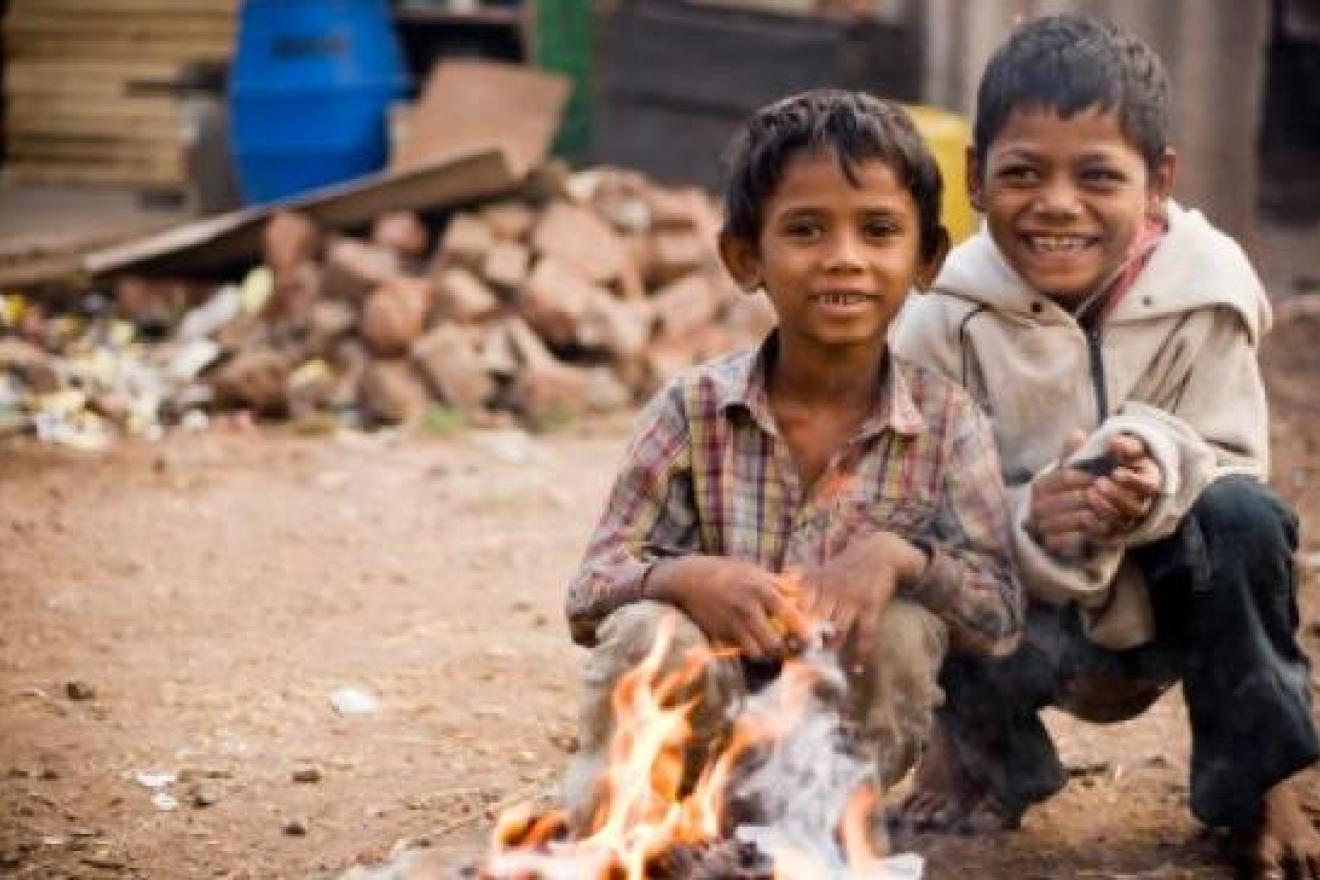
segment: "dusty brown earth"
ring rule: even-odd
[[[425,841],[455,867],[477,854],[491,817],[504,805],[547,794],[569,755],[578,651],[569,642],[560,612],[561,586],[577,560],[627,433],[626,421],[573,426],[549,435],[474,431],[444,435],[301,437],[281,429],[217,429],[152,445],[127,443],[92,458],[28,445],[0,452],[0,877],[321,878],[383,857],[402,842]],[[1138,722],[1102,728],[1051,717],[1074,777],[1066,792],[1028,815],[1023,830],[986,837],[908,842],[930,856],[930,878],[1226,878],[1216,842],[1185,813],[1187,744],[1180,699],[1174,692]],[[1268,354],[1275,405],[1276,483],[1307,515],[1307,621],[1316,619],[1320,512],[1320,402],[1315,392],[1320,320],[1302,317]],[[375,696],[379,709],[359,716],[337,714],[330,696],[348,686]],[[177,780],[153,791],[137,774],[171,772]],[[1320,805],[1320,779],[1307,775],[1309,805]],[[1308,627],[1304,642],[1313,653],[1320,643]]]

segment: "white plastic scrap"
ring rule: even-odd
[[[238,286],[231,284],[220,287],[204,304],[189,311],[183,318],[179,326],[177,335],[180,340],[191,341],[206,338],[225,327],[242,313],[244,309],[243,297]]]
[[[139,770],[133,772],[133,777],[136,782],[146,788],[156,790],[165,788],[175,782],[177,777],[175,773],[168,771],[151,771]]]
[[[172,811],[178,808],[178,801],[169,788],[177,780],[177,775],[169,771],[139,770],[133,772],[132,777],[138,784],[151,791],[151,801],[158,811]]]
[[[334,710],[341,716],[357,716],[375,714],[380,708],[378,699],[365,691],[356,688],[346,687],[337,690],[330,695],[330,702]]]

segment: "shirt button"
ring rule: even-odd
[[[1042,304],[1038,301],[1032,301],[1030,308],[1032,313],[1037,314],[1041,312],[1043,308]]]
[[[1148,296],[1144,296],[1142,299],[1142,304],[1148,307],[1152,305],[1153,301],[1152,297]]]

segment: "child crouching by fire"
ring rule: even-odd
[[[715,653],[681,695],[693,701],[689,775],[726,730],[734,707],[823,623],[847,677],[850,721],[877,758],[876,779],[893,784],[914,763],[942,697],[936,678],[947,651],[999,656],[1014,649],[1022,624],[1023,600],[1006,555],[1010,536],[1004,487],[990,425],[965,391],[935,372],[894,358],[886,343],[887,330],[911,289],[931,283],[949,246],[939,215],[942,181],[934,159],[901,106],[860,93],[820,89],[788,98],[755,112],[734,142],[719,247],[726,268],[750,296],[764,290],[777,314],[777,326],[759,347],[705,363],[678,376],[645,408],[583,562],[568,587],[567,612],[574,641],[591,649],[584,668],[578,754],[564,782],[563,800],[580,834],[596,812],[614,723],[612,697],[620,678],[646,658],[663,627],[668,635],[667,663],[676,664],[694,648]]]

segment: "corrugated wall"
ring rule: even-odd
[[[1150,42],[1164,59],[1173,81],[1175,96],[1174,138],[1180,156],[1178,198],[1206,212],[1218,225],[1244,241],[1252,236],[1256,211],[1257,146],[1270,17],[1269,0],[928,0],[920,5],[926,36],[926,102],[971,113],[980,70],[996,46],[1003,40],[1017,20],[1063,11],[1085,11],[1126,25]]]

